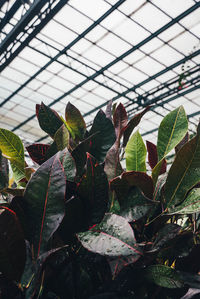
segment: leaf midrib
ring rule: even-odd
[[[18,155],[19,153],[20,158],[23,160],[23,155],[20,154],[21,153],[16,150],[16,149],[9,140],[3,132],[2,130],[0,131],[3,136],[10,145],[14,150]],[[11,159],[14,157],[10,157]]]

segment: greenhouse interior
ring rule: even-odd
[[[200,298],[200,76],[200,0],[0,0],[0,299],[149,299]]]

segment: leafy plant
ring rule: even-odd
[[[40,126],[53,139],[50,144],[30,144],[26,149],[30,157],[34,162],[34,167],[29,167],[25,160],[24,147],[19,137],[7,130],[0,128],[0,295],[1,299],[32,298],[106,299],[151,298],[191,298],[200,292],[199,260],[200,248],[199,232],[200,228],[200,125],[196,135],[190,139],[188,132],[188,121],[182,106],[169,113],[159,125],[157,146],[147,140],[147,148],[136,126],[151,107],[147,107],[129,120],[123,104],[113,106],[109,101],[105,114],[101,109],[95,117],[91,129],[87,130],[85,122],[79,110],[71,103],[66,104],[65,119],[43,103],[36,105],[36,113]],[[175,157],[171,167],[167,165],[167,155],[175,148]],[[9,167],[12,168],[13,176],[9,176]],[[121,166],[124,158],[126,169]]]

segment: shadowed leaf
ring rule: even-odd
[[[78,191],[79,197],[83,200],[83,204],[85,205],[88,216],[87,215],[88,222],[90,226],[100,222],[102,219],[107,209],[109,197],[108,192],[108,181],[105,173],[102,166],[97,163],[96,159],[89,154],[87,154],[87,158],[86,173],[78,187]]]
[[[4,156],[3,158],[2,154],[0,150],[0,190],[7,188],[9,183],[9,172],[8,161]]]
[[[104,170],[107,176],[109,181],[117,176],[119,176],[123,171],[123,169],[120,162],[119,153],[120,149],[119,148],[119,143],[116,141],[113,145],[109,150],[107,153],[105,160],[105,163]]]
[[[64,172],[67,180],[73,182],[75,182],[74,181],[76,174],[76,167],[74,159],[72,155],[68,150],[66,147],[63,151],[58,152],[58,154],[57,154],[63,167]]]
[[[4,275],[10,279],[19,281],[23,272],[25,263],[26,255],[25,242],[23,233],[20,224],[16,215],[13,211],[5,207],[0,207],[0,245],[1,243],[0,250],[0,270]]]
[[[181,149],[184,144],[188,142],[190,138],[189,137],[189,133],[187,132],[185,136],[183,138],[175,148],[176,155],[180,149]]]
[[[42,102],[40,106],[36,106],[36,114],[38,118],[39,124],[42,130],[43,130],[53,138],[57,130],[61,127],[63,123],[60,117],[56,111],[47,106]]]
[[[153,245],[153,249],[157,250],[165,246],[165,244],[176,237],[181,230],[181,226],[178,225],[173,223],[168,223],[161,229],[160,229],[155,240]]]
[[[153,184],[152,178],[145,173],[141,172],[129,171],[131,172],[123,172],[121,176],[117,177],[110,182],[111,189],[116,191],[119,196],[117,197],[121,197],[126,196],[128,192],[130,187],[137,187],[143,192],[145,196],[151,199],[153,196],[154,189]]]
[[[56,155],[41,165],[38,169],[33,175],[27,186],[24,196],[25,206],[25,211],[28,221],[27,226],[28,224],[29,240],[32,245],[33,243],[34,251],[34,256],[37,257],[47,250],[47,244],[52,235],[56,230],[61,222],[64,216],[65,210],[64,202],[65,198],[65,186],[66,186],[64,170],[59,159]]]
[[[146,272],[145,275],[148,280],[154,283],[159,286],[167,288],[180,288],[184,286],[184,284],[181,278],[177,272],[173,269],[169,267],[162,265],[152,265],[148,267],[145,272]]]
[[[98,132],[94,138],[93,138],[90,150],[91,155],[93,155],[98,161],[99,162],[103,162],[105,158],[108,151],[114,143],[116,139],[114,126],[113,125],[111,120],[106,117],[105,113],[101,110],[100,110],[95,117],[92,127],[89,133],[89,136]]]
[[[107,105],[106,108],[106,112],[105,110],[106,117],[110,119],[112,122],[112,100],[110,100]]]
[[[183,202],[175,208],[169,209],[167,214],[173,215],[176,214],[188,214],[199,213],[200,211],[200,189],[198,188],[196,188],[191,191]]]
[[[120,216],[113,214],[106,214],[102,222],[94,227],[90,230],[86,232],[80,233],[79,232],[78,237],[83,246],[90,251],[103,255],[112,256],[139,256],[142,254],[137,245],[133,231],[127,220]]]

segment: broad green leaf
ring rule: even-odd
[[[126,170],[129,171],[137,171],[146,172],[146,162],[145,164],[146,158],[146,153],[147,153],[145,145],[139,132],[140,131],[136,131],[129,140],[125,149],[126,165]]]
[[[56,132],[54,136],[54,139],[56,143],[57,147],[58,150],[61,151],[65,148],[69,146],[69,134],[68,130],[64,124],[56,131]]]
[[[179,275],[175,270],[169,267],[162,265],[150,265],[145,271],[145,275],[148,280],[154,283],[159,286],[167,288],[180,288],[184,286],[184,284]]]
[[[31,179],[27,185],[24,196],[25,207],[26,207],[25,211],[27,218],[28,233],[29,233],[28,239],[33,246],[34,250],[34,256],[37,257],[47,250],[47,245],[49,240],[60,224],[64,216],[65,210],[64,202],[65,200],[65,195],[66,183],[64,171],[60,161],[57,155],[55,155],[40,166],[37,170],[33,175]]]
[[[180,106],[180,107],[174,110],[167,115],[162,121],[159,127],[158,134],[157,148],[158,154],[158,161],[159,161],[152,171],[152,176],[155,184],[162,168],[163,160],[168,153],[177,145],[178,145],[185,135],[188,129],[188,124],[187,117],[184,110],[183,106]]]
[[[142,253],[138,248],[133,231],[127,220],[120,216],[113,214],[106,214],[102,222],[86,232],[80,233],[79,232],[78,237],[83,246],[90,251],[103,255],[110,256],[130,256],[130,255],[139,257]]]
[[[197,130],[197,135],[182,147],[179,151],[169,171],[165,187],[164,197],[165,201],[165,207],[170,208],[177,205],[183,201],[188,191],[200,181],[200,125]]]
[[[102,166],[97,163],[96,159],[89,154],[87,154],[86,174],[82,179],[78,187],[78,192],[79,196],[83,202],[83,203],[86,208],[88,222],[90,226],[100,222],[103,218],[108,206],[109,197],[108,182],[107,178]]]
[[[25,168],[24,152],[24,148],[22,143],[19,137],[12,132],[8,130],[0,128],[0,151],[1,149],[3,155],[7,157],[6,158],[10,160],[13,173],[15,180],[18,183],[21,179],[25,178],[25,173],[24,166]]]
[[[63,123],[60,117],[56,111],[47,106],[42,102],[41,105],[37,105],[36,108],[36,114],[38,118],[39,124],[42,130],[43,130],[53,138],[57,130],[61,127]]]
[[[163,158],[181,141],[185,135],[188,129],[188,124],[187,117],[184,110],[183,106],[180,106],[180,107],[174,110],[164,117],[159,127],[158,134],[157,148],[158,154],[158,159],[159,161]]]
[[[78,140],[82,140],[85,134],[86,130],[86,125],[84,120],[80,112],[74,105],[69,102],[68,103],[66,107],[65,114],[66,123],[68,127],[67,127],[73,139],[79,138],[78,139]]]
[[[175,208],[169,209],[167,214],[173,215],[176,214],[188,214],[199,213],[200,211],[200,189],[198,188],[196,188],[191,191],[183,202]]]
[[[0,152],[0,190],[7,188],[9,184],[9,171],[8,162],[6,158],[2,156],[1,150]]]
[[[119,201],[120,205],[120,210],[119,215],[123,217],[129,221],[129,222],[134,221],[135,221],[146,215],[153,206],[155,206],[156,202],[148,199],[138,188],[132,188],[124,199]]]
[[[90,153],[99,161],[97,162],[104,162],[104,160],[108,151],[112,146],[114,143],[116,139],[115,130],[111,120],[106,117],[105,113],[101,110],[100,110],[95,117],[92,127],[89,133],[89,135],[91,135],[97,133],[94,137],[91,143]]]
[[[6,277],[10,279],[19,281],[23,272],[25,263],[26,255],[25,242],[24,237],[21,226],[15,212],[5,207],[0,207],[0,245],[1,243],[0,250],[0,270]]]

